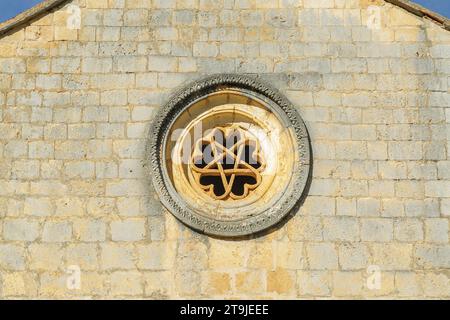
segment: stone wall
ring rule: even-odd
[[[450,298],[450,255],[449,232],[450,202],[450,33],[434,23],[383,1],[351,0],[76,0],[0,38],[0,297],[79,298],[179,298],[341,298],[388,297],[395,298]],[[175,220],[159,203],[151,187],[145,153],[149,125],[154,113],[177,87],[204,74],[230,72],[257,74],[285,93],[298,108],[310,131],[314,158],[313,178],[308,197],[297,214],[280,227],[258,238],[228,241],[200,235]],[[81,8],[81,27],[67,24]],[[82,286],[75,285],[79,267]]]

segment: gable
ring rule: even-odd
[[[57,7],[71,0],[47,0],[12,18],[0,24],[0,37],[18,28],[25,26],[38,18],[47,14]],[[383,0],[387,2],[400,7],[409,12],[419,17],[428,19],[438,24],[443,28],[450,31],[450,20],[445,17],[438,14],[419,5],[407,0]],[[373,1],[369,0],[369,3]]]

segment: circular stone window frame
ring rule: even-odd
[[[254,234],[274,226],[290,213],[303,197],[309,177],[311,164],[310,141],[306,125],[292,103],[276,89],[255,77],[237,74],[220,74],[206,77],[191,83],[175,93],[157,113],[150,127],[148,155],[150,162],[151,176],[154,188],[158,195],[162,205],[180,221],[199,232],[209,235],[221,237],[236,237]],[[176,191],[169,178],[165,160],[165,151],[166,143],[172,124],[182,112],[188,108],[191,103],[213,92],[227,91],[231,89],[239,91],[253,92],[263,99],[267,106],[285,122],[286,126],[292,128],[293,137],[296,143],[299,160],[294,163],[294,169],[288,185],[277,203],[262,213],[239,220],[229,221],[217,220],[197,214],[196,211],[192,210]]]

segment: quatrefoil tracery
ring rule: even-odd
[[[260,184],[262,180],[261,173],[265,166],[258,141],[236,124],[228,127],[215,127],[209,134],[198,140],[195,144],[190,166],[198,186],[215,200],[242,199],[248,195],[250,190],[256,189]]]

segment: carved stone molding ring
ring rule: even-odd
[[[291,211],[302,196],[309,175],[310,165],[310,149],[308,133],[303,121],[291,103],[275,89],[255,77],[233,74],[225,74],[206,77],[190,84],[173,95],[157,114],[150,131],[148,154],[150,160],[153,185],[163,205],[177,218],[194,229],[207,234],[224,237],[248,235],[268,228],[276,224]]]

